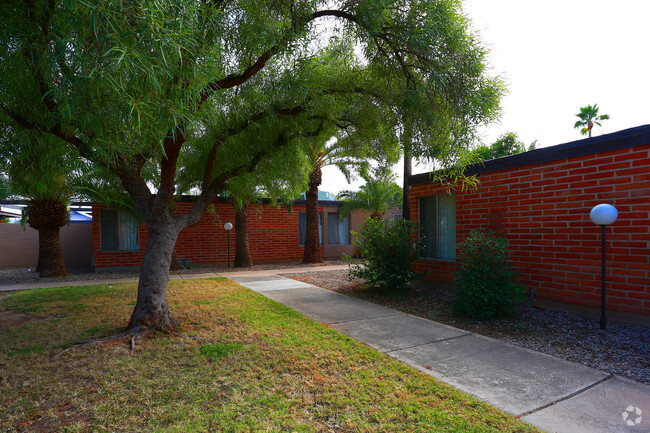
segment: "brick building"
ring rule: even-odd
[[[448,194],[448,186],[432,182],[430,173],[410,176],[412,219],[420,221],[428,241],[416,266],[419,271],[428,273],[429,278],[450,282],[455,267],[456,245],[474,229],[489,229],[501,233],[510,241],[512,262],[522,282],[540,298],[598,307],[600,303],[601,240],[599,227],[590,222],[589,211],[598,203],[614,204],[619,213],[617,221],[607,229],[607,281],[608,309],[650,315],[650,125],[577,141],[484,162],[468,167],[466,173],[476,175],[479,181],[478,187],[464,190],[454,186]]]
[[[250,252],[254,264],[301,261],[304,253],[304,233],[306,221],[306,206],[304,201],[296,201],[289,212],[285,206],[274,207],[267,204],[251,205],[247,209]],[[128,211],[106,208],[100,205],[93,205],[93,263],[97,271],[140,266],[144,253],[147,237],[146,224],[140,224]],[[218,202],[212,211],[205,212],[198,224],[183,231],[179,236],[176,246],[178,258],[187,260],[193,265],[226,265],[228,258],[228,236],[223,227],[226,222],[235,223],[235,209],[229,202]],[[350,232],[359,230],[359,226],[369,214],[362,212],[354,212],[341,222],[338,213],[342,203],[335,201],[319,201],[319,229],[324,257],[328,259],[338,259],[344,254],[354,255],[357,251],[353,245]],[[193,202],[188,198],[176,203],[177,212],[188,212]],[[230,234],[230,263],[235,257],[235,228]],[[392,210],[387,213],[387,218],[400,211]]]

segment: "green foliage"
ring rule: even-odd
[[[171,0],[167,2],[71,2],[62,0],[25,2],[10,0],[0,5],[0,59],[0,122],[29,130],[40,130],[69,142],[83,157],[126,177],[143,177],[153,192],[163,179],[161,167],[174,140],[183,141],[177,160],[176,179],[171,179],[176,191],[220,192],[229,178],[255,169],[261,158],[272,157],[279,147],[287,147],[294,156],[308,152],[309,143],[317,139],[324,142],[335,134],[347,149],[380,151],[396,159],[403,111],[410,114],[414,157],[438,158],[469,141],[476,127],[495,118],[502,89],[500,80],[486,75],[485,51],[472,33],[457,1],[449,0],[410,3],[353,1],[341,4],[338,11],[327,1],[265,2]],[[291,169],[304,170],[306,166],[299,161]]]
[[[2,161],[0,171],[4,172],[6,195],[37,200],[58,201],[67,204],[72,194],[71,180],[78,172],[79,167],[74,156],[74,150],[67,146],[62,140],[35,130],[29,131],[13,128],[8,128],[0,134],[0,157]]]
[[[606,120],[610,118],[608,114],[598,115],[599,109],[596,104],[592,105],[588,105],[580,108],[580,112],[575,115],[580,119],[574,123],[574,128],[580,129],[582,135],[588,135],[590,138],[592,134],[592,129],[594,125],[602,126],[601,121]]]
[[[297,153],[295,148],[287,147],[275,152],[273,156],[266,158],[260,162],[255,171],[242,173],[229,179],[227,183],[227,191],[225,192],[236,209],[243,209],[249,205],[260,202],[264,199],[269,199],[271,203],[277,205],[279,200],[285,204],[289,204],[299,197],[307,188],[309,162],[304,154]],[[295,168],[287,171],[287,166]]]
[[[379,286],[390,292],[399,292],[404,290],[416,273],[411,269],[418,256],[419,243],[414,241],[417,230],[417,224],[411,221],[400,219],[383,220],[376,218],[368,218],[361,227],[360,233],[353,233],[355,246],[359,248],[363,260],[359,263],[350,264],[349,275],[364,280],[369,287]]]
[[[483,161],[503,157],[520,153],[535,149],[536,143],[534,142],[527,148],[525,144],[517,138],[517,134],[512,131],[501,136],[493,143],[490,146],[482,145],[472,151],[472,155],[479,161]]]
[[[523,287],[518,281],[508,262],[508,252],[509,244],[506,238],[496,236],[493,232],[473,231],[459,246],[458,265],[455,276],[455,280],[458,290],[454,308],[455,314],[463,314],[477,320],[490,320],[515,313],[516,301],[520,300]]]
[[[373,178],[366,174],[361,174],[366,183],[360,187],[359,191],[343,191],[338,194],[338,198],[344,202],[339,212],[341,219],[345,217],[355,210],[364,210],[370,212],[373,218],[382,218],[384,213],[390,208],[396,208],[401,206],[402,198],[402,189],[394,181],[395,175],[385,173]]]

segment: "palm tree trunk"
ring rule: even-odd
[[[242,209],[236,208],[235,219],[236,251],[235,250],[234,267],[252,267],[252,260],[250,252],[247,222],[247,206],[244,206]]]
[[[43,226],[38,229],[39,237],[39,255],[40,277],[63,277],[67,275],[60,238],[60,227]]]
[[[67,275],[60,238],[60,227],[66,224],[67,216],[67,210],[66,206],[63,202],[54,200],[32,200],[27,207],[28,222],[30,226],[37,230],[39,234],[39,255],[37,268],[40,272],[40,277],[62,277]]]
[[[306,230],[305,247],[303,259],[303,263],[323,263],[323,258],[320,246],[320,240],[318,228],[319,224],[318,199],[318,188],[322,181],[322,173],[320,167],[316,167],[309,177],[309,188],[306,194]]]

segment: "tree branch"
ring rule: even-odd
[[[178,158],[182,145],[186,142],[187,138],[183,128],[179,127],[174,133],[169,133],[163,142],[163,154],[160,163],[160,182],[153,205],[156,209],[167,209],[169,200],[174,194],[175,190],[175,182]]]
[[[267,148],[258,152],[247,162],[232,168],[211,181],[208,188],[202,191],[201,195],[194,204],[188,213],[181,215],[175,217],[177,228],[181,230],[192,225],[197,223],[208,204],[216,201],[219,191],[223,190],[224,185],[229,179],[247,172],[253,172],[264,157],[287,144],[287,138],[282,132],[274,142],[271,148]]]
[[[214,163],[216,157],[216,153],[219,148],[227,138],[235,135],[243,131],[249,126],[255,122],[259,121],[273,113],[280,115],[293,116],[298,115],[305,111],[304,105],[298,105],[290,108],[275,108],[270,111],[263,111],[254,114],[242,124],[236,127],[230,128],[223,133],[211,148],[206,159],[206,168],[202,184],[202,191],[205,191],[209,186],[211,181]]]
[[[81,156],[90,161],[96,162],[93,158],[94,152],[88,144],[79,138],[71,134],[64,131],[60,124],[57,124],[50,128],[45,128],[27,119],[19,114],[14,112],[5,106],[0,104],[0,109],[17,123],[21,127],[28,130],[37,129],[56,136],[74,146],[79,152]]]
[[[208,84],[205,90],[200,94],[199,105],[201,105],[213,94],[220,90],[239,86],[247,81],[262,69],[263,69],[267,62],[277,51],[277,44],[266,51],[257,59],[255,63],[238,75],[229,75],[222,79],[214,81]]]
[[[274,45],[259,56],[255,62],[241,73],[237,75],[229,75],[226,77],[212,82],[207,85],[205,89],[201,92],[199,100],[199,106],[203,104],[211,95],[221,90],[238,86],[246,82],[264,68],[269,59],[279,51],[279,45]],[[336,17],[345,19],[358,24],[357,17],[345,11],[335,10],[324,10],[315,12],[304,21],[301,26],[296,26],[292,25],[292,33],[296,33],[308,23],[316,19],[324,17]]]

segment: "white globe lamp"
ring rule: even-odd
[[[232,223],[228,222],[224,223],[224,228],[227,232],[227,267],[230,268],[230,244],[229,240],[230,232],[233,228],[233,227]]]
[[[594,206],[590,212],[590,218],[593,223],[601,227],[601,237],[602,241],[601,250],[602,254],[601,261],[601,305],[600,330],[606,330],[606,227],[615,222],[618,216],[618,212],[616,208],[609,204],[599,204]]]
[[[600,204],[593,207],[590,213],[590,217],[593,223],[600,226],[605,226],[610,225],[615,222],[618,216],[618,212],[616,208],[609,204]]]

